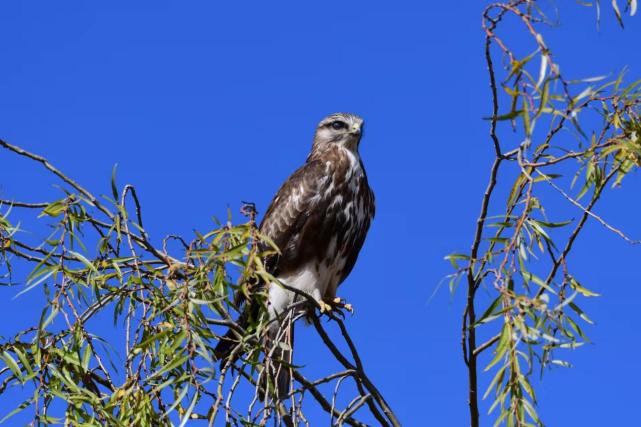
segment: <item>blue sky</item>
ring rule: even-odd
[[[224,217],[228,206],[236,212],[241,200],[254,201],[262,213],[282,181],[306,159],[315,125],[328,112],[352,111],[366,118],[366,134],[360,148],[377,201],[377,215],[356,268],[339,291],[357,308],[347,323],[369,373],[405,425],[467,425],[466,374],[460,351],[460,321],[464,293],[449,294],[445,287],[427,304],[439,281],[451,270],[443,255],[468,249],[493,153],[483,117],[490,114],[490,99],[483,55],[480,13],[486,2],[293,2],[126,1],[4,2],[0,5],[0,138],[43,155],[95,193],[108,194],[111,169],[118,162],[119,182],[136,184],[143,205],[146,227],[157,242],[168,233],[191,235],[193,229],[206,230],[212,227],[211,216]],[[596,224],[589,225],[570,261],[588,287],[604,295],[583,307],[597,324],[586,329],[593,342],[568,356],[575,367],[550,371],[539,388],[540,415],[550,425],[623,425],[635,415],[641,371],[636,310],[641,300],[638,247],[631,247]],[[616,26],[609,5],[604,4],[600,31],[596,30],[595,11],[569,2],[561,8],[561,26],[545,33],[566,78],[618,73],[627,64],[630,77],[641,77],[641,58],[638,54],[641,20],[629,18],[623,31]],[[58,196],[53,180],[28,163],[0,151],[0,197],[47,201]],[[599,207],[597,211],[634,237],[641,238],[639,176],[634,174]],[[5,335],[35,321],[41,310],[28,296],[12,300],[16,289],[0,289],[0,307],[5,317],[0,334]],[[311,328],[301,328],[298,357],[310,366],[324,363],[326,355],[314,349]],[[565,201],[555,198],[546,209],[567,212]],[[10,411],[6,402],[0,399],[0,414]]]

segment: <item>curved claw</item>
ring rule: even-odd
[[[346,303],[343,299],[339,297],[335,297],[333,301],[335,307],[344,309],[348,311],[353,314],[354,310],[352,305],[348,303]]]
[[[342,299],[337,297],[330,301],[319,301],[320,309],[320,314],[326,313],[333,312],[339,315],[344,319],[346,314],[342,311],[347,309],[352,315],[354,311],[352,305],[347,303]]]

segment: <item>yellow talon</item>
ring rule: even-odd
[[[338,297],[334,297],[330,302],[321,301],[321,313],[323,313],[335,310],[338,311],[344,309],[348,311],[353,314],[354,312],[354,307],[350,304],[346,303],[342,298]]]
[[[320,313],[332,312],[332,307],[328,304],[323,301],[321,301],[319,302],[320,308]]]

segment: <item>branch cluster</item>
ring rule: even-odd
[[[26,400],[7,416],[29,409],[33,411],[33,424],[64,423],[74,425],[167,425],[199,418],[214,425],[307,425],[324,413],[332,425],[365,426],[372,419],[385,426],[399,426],[399,422],[379,391],[366,374],[361,359],[342,319],[335,314],[319,316],[313,299],[303,293],[288,313],[290,322],[303,315],[309,317],[329,357],[342,369],[311,380],[293,360],[275,362],[289,370],[292,381],[287,396],[277,396],[273,386],[265,394],[258,391],[274,355],[266,351],[265,343],[270,321],[264,314],[248,325],[239,325],[234,295],[242,293],[256,299],[250,284],[259,280],[275,282],[265,269],[262,260],[274,250],[256,228],[254,209],[242,209],[249,219],[238,226],[228,222],[189,241],[179,236],[167,236],[160,247],[154,245],[144,227],[141,205],[134,187],[126,184],[119,192],[114,171],[111,196],[97,198],[42,157],[0,140],[0,147],[38,163],[64,182],[64,198],[43,204],[0,199],[0,273],[8,286],[16,282],[14,271],[30,269],[25,286],[19,293],[43,292],[46,300],[39,323],[0,343],[0,357],[5,365],[0,371],[0,394],[28,390]],[[47,238],[35,243],[24,241],[11,219],[33,209],[52,228]],[[244,356],[216,361],[214,349],[226,327],[235,331],[240,340],[233,351]],[[100,323],[107,313],[117,328],[116,336],[101,336]],[[324,326],[325,318],[341,332],[332,338]]]

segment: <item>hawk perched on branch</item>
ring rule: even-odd
[[[353,268],[375,212],[374,195],[368,184],[367,177],[358,150],[363,128],[363,120],[354,114],[337,113],[326,117],[317,126],[311,151],[304,165],[293,173],[283,184],[272,201],[260,226],[260,231],[274,242],[281,253],[265,260],[266,269],[283,284],[307,293],[317,301],[324,312],[341,306],[351,311],[351,307],[336,296],[336,290]],[[300,297],[276,283],[268,283],[267,288],[267,309],[271,319],[279,318]],[[278,321],[271,324],[269,333],[272,344],[293,340],[291,327],[284,327]],[[230,330],[217,345],[216,356],[221,360],[226,359],[237,342],[236,333]],[[280,397],[285,397],[289,380],[288,370],[274,362],[272,377],[276,378],[277,389]],[[249,301],[238,322],[244,329],[252,315],[250,311],[258,309]],[[291,345],[279,345],[280,349],[273,358],[290,362],[291,352],[282,349]]]

